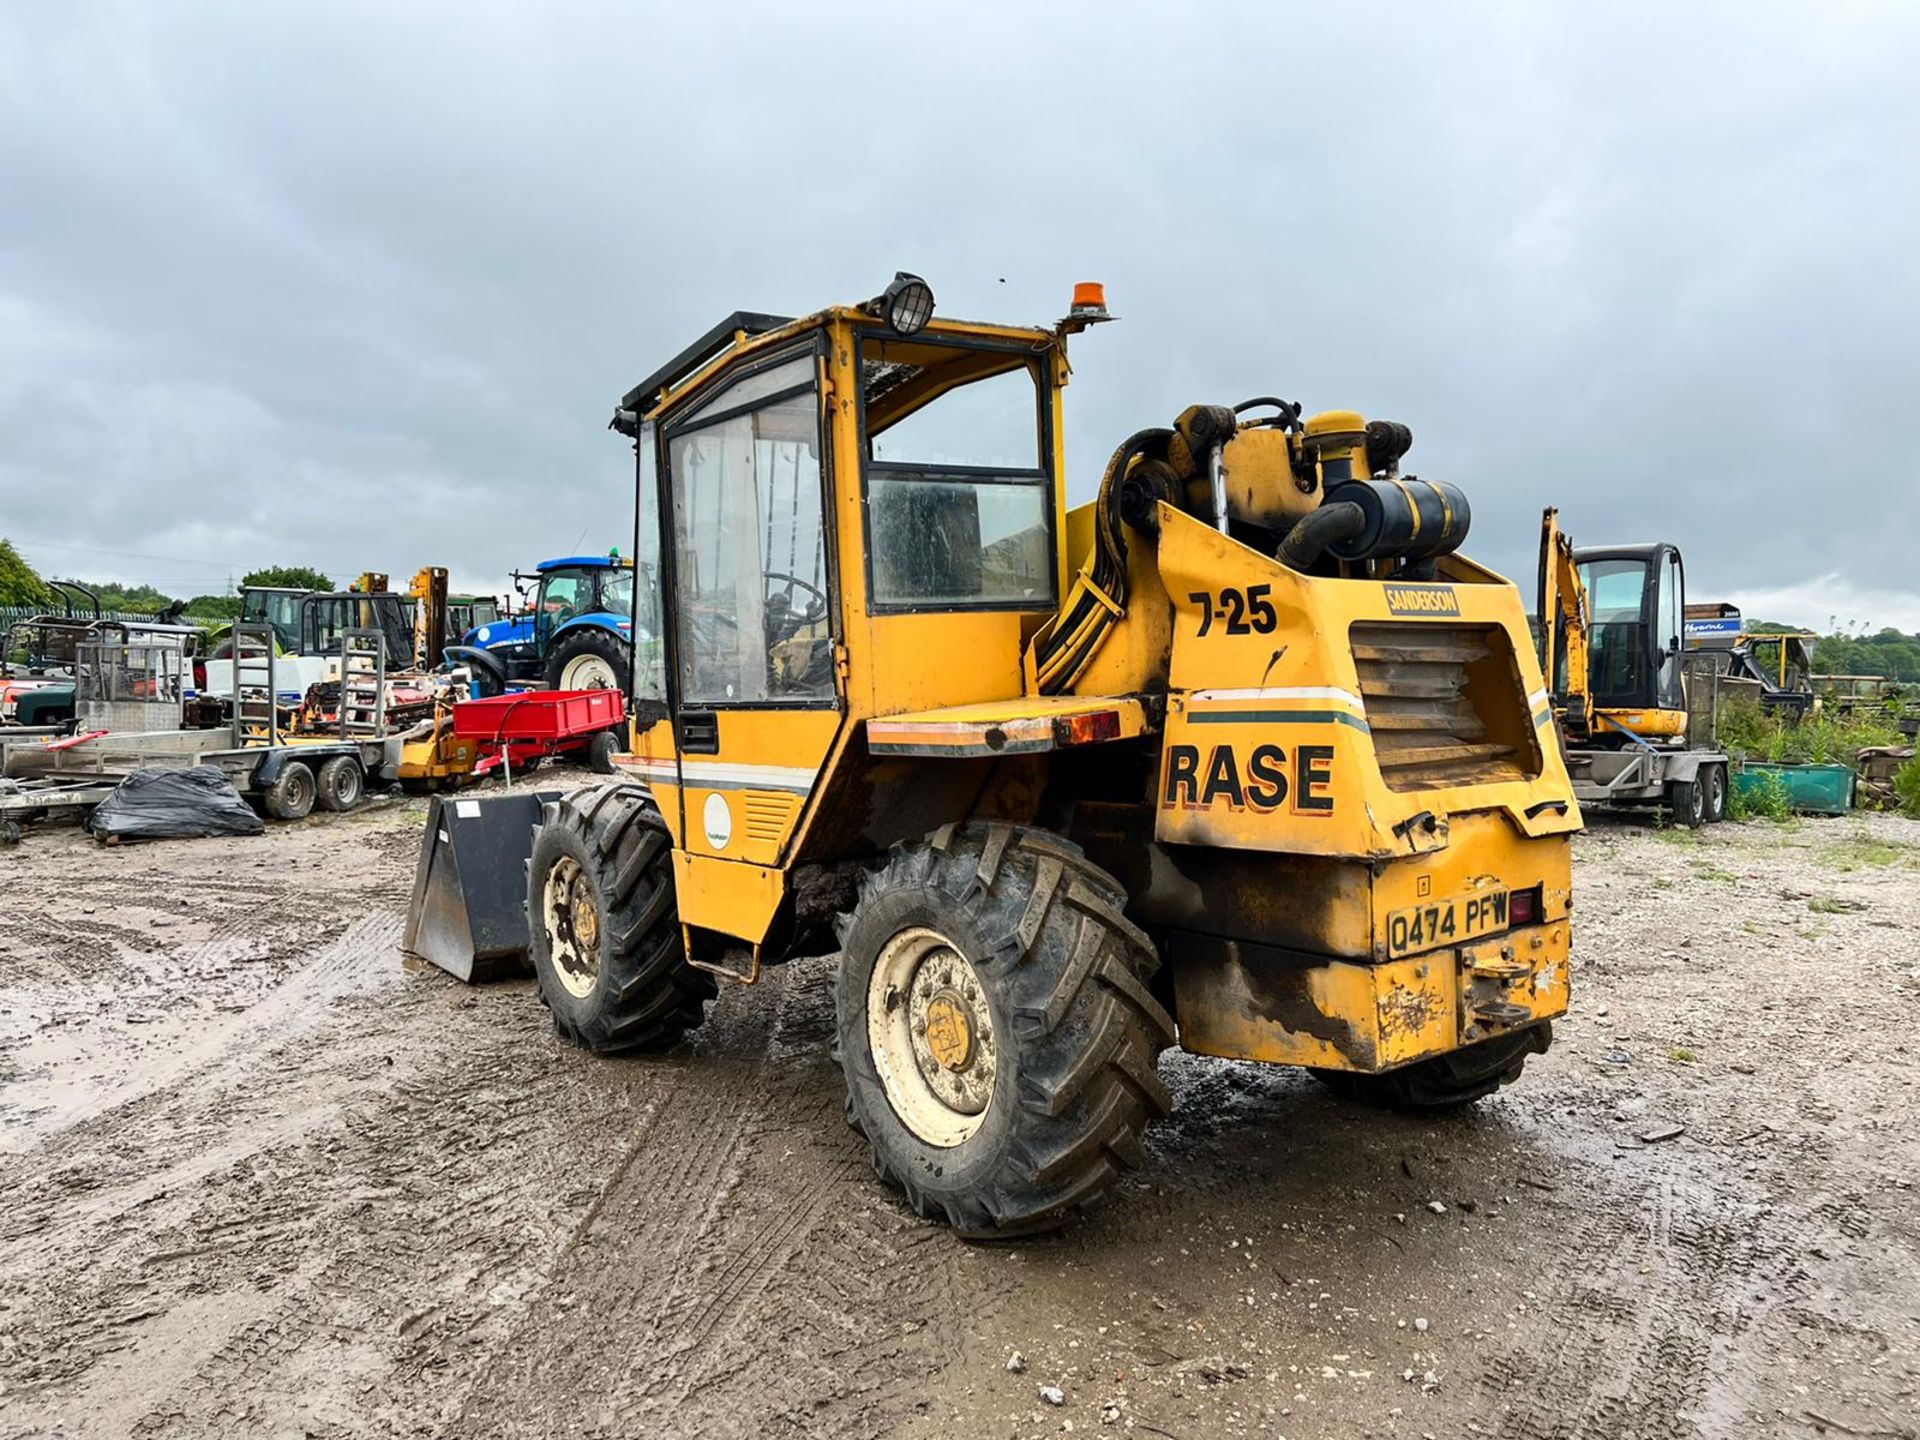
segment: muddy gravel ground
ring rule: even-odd
[[[1677,833],[1601,819],[1579,841],[1575,1011],[1520,1083],[1465,1115],[1420,1121],[1356,1109],[1296,1073],[1167,1056],[1177,1114],[1150,1134],[1151,1164],[1065,1233],[1008,1247],[968,1245],[913,1218],[876,1180],[842,1117],[824,963],[791,967],[723,997],[699,1038],[664,1059],[598,1059],[559,1044],[529,982],[469,989],[397,951],[423,807],[392,802],[240,839],[102,849],[72,830],[43,829],[0,857],[0,1436],[361,1436],[1081,1435],[1354,1437],[1914,1436],[1920,1432],[1920,1207],[1915,1070],[1920,1004],[1920,825],[1880,817]]]

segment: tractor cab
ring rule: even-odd
[[[1592,708],[1606,720],[1596,733],[1596,739],[1612,738],[1630,744],[1629,735],[1643,737],[1672,736],[1685,730],[1687,703],[1682,680],[1685,593],[1683,564],[1678,549],[1667,542],[1640,545],[1577,549],[1573,558],[1586,591],[1590,616],[1590,679]],[[1564,676],[1556,689],[1565,693]]]
[[[301,599],[312,592],[299,588],[277,587],[248,587],[242,590],[240,617],[241,623],[269,625],[282,651],[292,653],[300,649]]]
[[[411,668],[414,660],[413,626],[406,597],[390,591],[349,591],[328,593],[312,592],[299,596],[296,654],[312,657],[338,657],[349,631],[376,631],[382,636],[387,670]]]
[[[495,694],[511,684],[544,684],[553,689],[627,689],[632,664],[636,573],[633,563],[617,554],[562,557],[541,562],[531,574],[516,571],[512,577],[524,601],[521,613],[507,618],[489,618],[468,630],[448,655],[472,667],[482,693]],[[638,638],[653,646],[653,631],[643,623]]]

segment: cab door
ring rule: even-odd
[[[708,860],[732,866],[778,867],[786,855],[842,722],[832,539],[829,532],[820,356],[811,340],[794,349],[742,365],[687,410],[663,420],[660,450],[665,466],[665,569],[672,736],[678,782],[684,872]],[[752,911],[777,903],[778,881],[710,871],[682,893],[682,916],[734,935],[745,934],[759,922],[744,916],[728,925],[695,918],[709,897],[753,891]]]
[[[1683,665],[1685,588],[1682,562],[1678,550],[1665,546],[1658,563],[1658,591],[1653,608],[1654,621],[1651,648],[1655,661],[1653,704],[1658,709],[1683,712],[1687,707],[1682,678]]]

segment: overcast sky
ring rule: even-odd
[[[625,388],[735,307],[792,313],[872,295],[898,267],[925,274],[946,313],[1023,322],[1057,318],[1076,280],[1102,279],[1121,322],[1080,338],[1068,398],[1070,497],[1086,499],[1113,444],[1189,404],[1274,393],[1410,423],[1412,470],[1463,485],[1475,509],[1471,553],[1531,586],[1539,509],[1556,503],[1581,543],[1671,538],[1687,553],[1694,599],[1734,598],[1776,619],[1920,625],[1920,222],[1920,5],[1129,5],[640,6],[635,4],[20,4],[0,7],[0,526],[41,569],[209,592],[257,563],[314,563],[338,576],[447,563],[460,586],[497,591],[514,565],[631,541],[631,454],[604,424]]]

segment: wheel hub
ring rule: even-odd
[[[565,667],[562,678],[563,687],[570,689],[609,689],[616,688],[612,667],[601,657],[594,655],[584,655],[576,658]]]
[[[580,865],[569,857],[560,858],[549,872],[543,892],[543,917],[555,974],[569,994],[584,999],[592,993],[598,977],[600,915],[590,880]]]
[[[928,1001],[925,1036],[927,1045],[935,1060],[949,1072],[960,1074],[966,1072],[974,1057],[974,1036],[969,1010],[963,998],[951,990],[942,989]]]
[[[931,929],[915,928],[894,936],[877,958],[869,988],[868,1025],[871,1053],[890,1103],[902,1122],[922,1140],[943,1147],[957,1146],[976,1132],[991,1104],[997,1070],[996,1035],[984,988],[972,965],[948,939]]]

